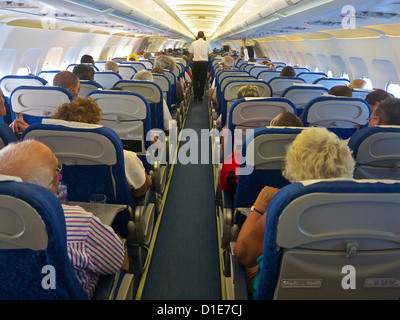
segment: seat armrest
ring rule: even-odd
[[[246,273],[245,268],[243,265],[241,265],[233,253],[234,242],[231,242],[231,250],[232,254],[231,265],[232,271],[231,269],[231,274],[233,278],[234,294],[235,301],[236,300],[247,300],[249,299],[248,294],[248,289]]]
[[[116,300],[132,300],[133,298],[134,277],[134,275],[132,274],[125,274],[120,285],[119,286],[118,291],[116,296]]]

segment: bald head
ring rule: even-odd
[[[104,71],[111,71],[117,73],[119,73],[119,68],[118,64],[113,61],[109,61],[105,64],[105,68]]]
[[[348,85],[350,89],[364,89],[366,87],[367,83],[365,80],[361,79],[355,79],[351,81],[349,85]]]
[[[69,71],[61,71],[55,76],[53,80],[53,84],[54,86],[58,86],[66,89],[74,94],[74,96],[78,96],[78,95],[80,88],[80,81],[78,77],[76,75]]]
[[[28,140],[10,144],[0,150],[0,174],[20,177],[22,181],[43,186],[55,193],[57,191],[58,181],[57,179],[53,179],[57,172],[58,160],[50,149],[42,143],[34,140]]]

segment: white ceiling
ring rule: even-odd
[[[207,37],[211,37],[221,23],[240,0],[163,0],[177,15],[188,27],[194,35],[199,31],[203,31]]]
[[[72,24],[95,30],[99,28],[111,33],[124,32],[129,34],[159,37],[192,41],[199,31],[204,31],[208,40],[222,42],[238,40],[242,37],[253,38],[261,38],[295,34],[301,32],[316,32],[332,29],[341,29],[343,16],[342,10],[345,5],[352,5],[357,13],[357,28],[370,25],[400,22],[400,1],[390,0],[40,0],[21,0],[17,1],[0,1],[0,14],[21,16],[30,19],[44,19],[52,15],[61,25]]]

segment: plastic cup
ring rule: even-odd
[[[103,194],[92,194],[89,199],[90,203],[92,203],[93,207],[93,212],[95,215],[102,214],[104,211],[104,206],[106,203],[107,196]]]

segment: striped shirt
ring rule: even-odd
[[[91,298],[95,290],[100,274],[113,274],[119,271],[124,260],[124,247],[120,239],[114,232],[112,228],[103,224],[98,218],[91,213],[78,206],[61,205],[63,206],[66,221],[67,241],[67,245],[68,255],[75,274],[87,295]]]

